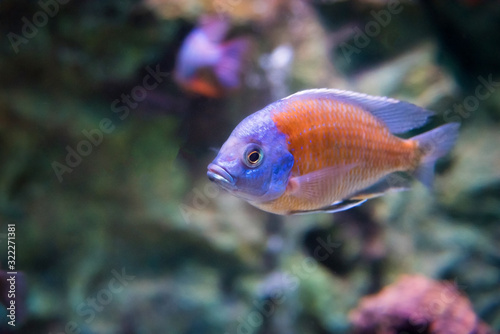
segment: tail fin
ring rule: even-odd
[[[458,136],[459,123],[449,123],[424,133],[411,138],[419,143],[419,147],[424,151],[420,164],[415,171],[414,174],[416,178],[429,188],[432,188],[432,183],[434,176],[434,171],[435,163],[437,159],[446,155],[453,147]]]
[[[222,45],[223,50],[222,55],[215,67],[215,73],[220,83],[225,87],[230,89],[237,88],[240,84],[240,78],[241,68],[245,53],[246,53],[249,47],[249,40],[245,38],[239,38],[227,42]]]

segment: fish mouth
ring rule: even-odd
[[[210,181],[217,183],[217,184],[226,189],[231,190],[235,190],[235,180],[224,168],[214,164],[210,164],[208,167],[207,175]]]

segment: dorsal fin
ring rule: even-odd
[[[395,99],[384,97],[372,96],[365,94],[335,89],[312,89],[299,92],[289,96],[283,99],[284,101],[308,98],[319,99],[332,99],[355,105],[370,113],[382,121],[388,128],[391,133],[403,133],[415,128],[423,126],[434,113],[430,111],[407,102],[403,102]]]

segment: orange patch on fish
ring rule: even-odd
[[[272,118],[279,130],[287,136],[289,143],[289,149],[295,158],[293,173],[297,175],[302,175],[338,164],[350,164],[363,160],[373,162],[372,169],[391,169],[411,166],[415,167],[415,155],[408,154],[415,151],[416,142],[406,141],[392,135],[387,129],[384,124],[367,112],[355,106],[339,102],[325,101],[307,101],[306,103],[298,101],[287,106],[287,111],[274,114]]]
[[[291,176],[301,176],[327,168],[347,166],[353,166],[348,170],[344,170],[345,174],[336,184],[336,190],[330,192],[331,196],[324,197],[325,206],[335,199],[340,199],[348,195],[357,188],[366,186],[387,173],[399,170],[413,170],[417,167],[421,154],[416,141],[401,139],[391,134],[382,122],[362,109],[353,105],[337,101],[317,100],[294,101],[286,106],[286,111],[276,113],[271,116],[279,131],[287,135],[289,145],[288,148],[295,158]],[[285,194],[281,199],[273,203],[273,207],[293,207],[299,210],[306,210],[318,205],[316,199],[310,199],[292,194]]]

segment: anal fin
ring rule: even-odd
[[[368,199],[348,199],[344,200],[335,202],[328,206],[313,210],[295,211],[290,212],[290,214],[297,214],[318,213],[322,212],[327,213],[332,213],[347,210],[354,207],[358,206],[365,202]]]

